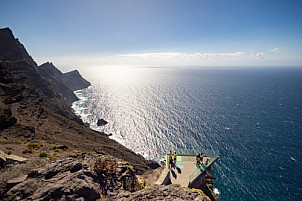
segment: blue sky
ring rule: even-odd
[[[156,0],[34,0],[1,0],[0,27],[10,27],[36,61],[40,64],[46,61],[53,61],[56,66],[66,69],[73,67],[100,66],[238,66],[302,66],[302,1],[297,0]]]

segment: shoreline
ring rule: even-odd
[[[87,89],[91,88],[95,86],[91,85],[86,88],[78,90],[72,91],[79,100],[72,103],[71,108],[73,110],[74,114],[78,116],[83,122],[84,124],[88,124],[88,128],[98,133],[106,136],[113,140],[114,140],[119,143],[126,147],[126,146],[125,142],[114,133],[111,132],[108,134],[101,129],[102,126],[97,126],[97,123],[96,123],[89,121],[88,116],[92,116],[92,114],[84,114],[82,111],[88,108],[79,106],[77,105],[84,104],[86,103],[84,102],[89,100],[89,97],[83,96],[82,96],[80,92],[84,90],[89,90]],[[138,154],[140,153],[134,152]]]

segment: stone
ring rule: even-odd
[[[7,155],[5,164],[8,165],[6,164],[19,163],[23,163],[28,159],[26,158],[14,155]]]
[[[27,175],[23,175],[21,176],[7,181],[8,188],[12,188],[14,186],[24,181],[25,181],[25,180],[27,177]]]
[[[108,122],[103,119],[99,119],[97,122],[98,127],[99,126],[103,126],[107,124]]]

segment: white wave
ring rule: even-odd
[[[214,188],[213,191],[215,195],[220,195],[222,193],[216,188]]]

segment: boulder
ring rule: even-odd
[[[6,164],[19,163],[23,163],[28,159],[26,158],[14,155],[8,155],[6,156],[6,160],[5,164],[8,165]]]
[[[108,122],[103,119],[99,119],[97,122],[98,127],[99,126],[103,126],[107,124]]]
[[[27,175],[23,175],[21,176],[7,181],[7,184],[9,189],[18,184],[24,181],[25,181],[25,180],[27,177]]]

